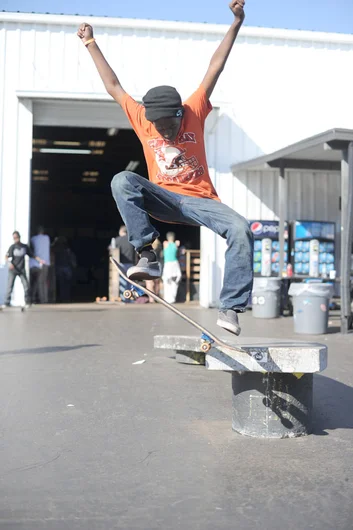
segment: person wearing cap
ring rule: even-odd
[[[237,335],[241,332],[238,315],[245,311],[252,290],[253,276],[252,260],[253,256],[253,237],[246,219],[221,202],[211,181],[207,165],[204,138],[204,122],[213,108],[209,100],[230,53],[245,17],[244,10],[245,0],[232,0],[230,7],[235,19],[213,56],[205,76],[197,90],[184,103],[176,88],[168,86],[159,86],[148,90],[141,105],[125,92],[118,78],[105,59],[95,40],[92,27],[84,22],[77,33],[91,55],[107,91],[122,107],[142,144],[148,168],[149,180],[132,172],[124,171],[114,176],[112,183],[112,193],[129,234],[129,240],[135,248],[140,258],[137,264],[129,269],[128,276],[134,280],[144,280],[160,278],[161,269],[151,243],[160,235],[151,222],[150,217],[166,222],[205,226],[227,240],[225,271],[217,323],[221,327]]]

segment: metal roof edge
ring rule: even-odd
[[[334,128],[305,139],[285,147],[275,152],[252,159],[251,159],[231,165],[231,169],[232,173],[259,168],[274,170],[269,165],[270,162],[284,158],[291,155],[297,151],[310,148],[320,144],[330,142],[334,140],[353,141],[353,129],[348,129]]]
[[[7,12],[0,12],[0,22],[7,22],[27,24],[60,25],[76,26],[83,21],[87,20],[93,25],[101,27],[157,30],[201,33],[216,34],[223,35],[230,25],[220,24],[194,23],[192,22],[137,19],[102,17],[87,15],[74,15]],[[241,36],[248,37],[270,39],[297,40],[301,41],[324,42],[346,44],[353,44],[353,34],[346,34],[310,31],[244,26],[241,30]]]

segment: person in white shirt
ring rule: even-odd
[[[38,263],[38,261],[34,259],[30,259],[30,277],[32,298],[32,302],[36,303],[37,302],[44,304],[48,303],[48,274],[50,263],[50,240],[49,236],[45,234],[44,228],[40,226],[37,231],[37,234],[31,238],[31,245],[34,255],[39,257],[42,261],[42,263]]]

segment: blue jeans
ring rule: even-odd
[[[5,305],[10,305],[11,301],[11,297],[15,281],[17,276],[19,277],[22,283],[24,289],[25,303],[30,304],[31,302],[30,291],[26,273],[24,269],[23,270],[9,269],[8,274],[8,279],[7,290],[5,300]]]
[[[212,199],[192,197],[174,193],[167,190],[132,172],[124,171],[114,176],[111,184],[113,196],[128,231],[129,240],[138,252],[145,246],[151,243],[160,235],[151,223],[149,215],[162,221],[201,226],[205,226],[227,240],[226,262],[223,286],[220,296],[220,309],[235,309],[241,312],[245,310],[252,290],[253,276],[253,237],[247,221],[243,217],[227,206]]]

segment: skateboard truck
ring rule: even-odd
[[[124,291],[123,295],[126,300],[135,299],[139,297],[139,296],[137,292],[133,286],[132,288]]]
[[[207,334],[203,333],[202,332],[201,339],[201,350],[206,353],[209,352],[212,347],[212,345],[214,342],[214,340],[210,338]]]

